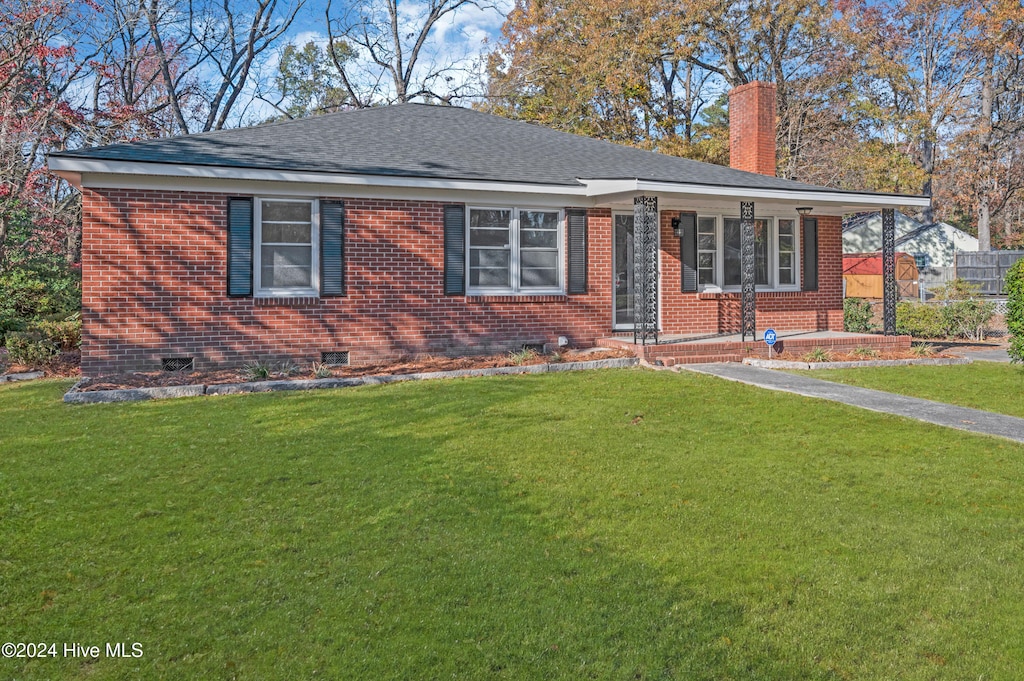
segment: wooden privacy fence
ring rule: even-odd
[[[1018,260],[1024,257],[1024,250],[1012,250],[1014,251],[956,252],[956,273],[958,277],[981,287],[981,292],[986,294],[997,295],[1003,292],[1005,284],[1005,276],[1008,269]]]

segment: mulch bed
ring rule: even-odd
[[[330,377],[337,378],[388,374],[393,375],[526,365],[632,357],[633,353],[623,349],[569,350],[557,355],[536,354],[526,359],[506,354],[450,358],[434,356],[402,359],[393,362],[331,368]],[[85,379],[76,389],[81,392],[137,388],[244,383],[253,380],[243,369],[224,369],[211,371],[173,372],[132,372]],[[297,380],[318,378],[309,366],[304,366],[290,372],[274,371],[268,376],[257,380]]]
[[[16,364],[9,364],[6,349],[0,348],[0,375],[42,370],[46,378],[70,378],[80,376],[80,352],[76,350],[71,352],[62,352],[44,366],[39,367]]]

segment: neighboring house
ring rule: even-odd
[[[774,86],[754,82],[733,91],[731,104],[733,169],[575,136],[466,109],[421,105],[370,108],[256,127],[51,154],[49,167],[81,189],[83,197],[83,374],[178,366],[193,357],[197,368],[239,364],[259,358],[365,363],[410,354],[491,351],[565,339],[576,347],[633,327],[633,289],[643,281],[657,294],[660,329],[665,334],[732,333],[740,330],[740,206],[756,220],[757,327],[795,330],[842,329],[841,216],[850,212],[926,204],[921,197],[840,191],[774,178]],[[636,272],[633,244],[636,197],[657,198],[657,270]],[[796,208],[812,209],[803,220]]]
[[[914,257],[923,284],[938,284],[955,278],[956,253],[965,251],[976,252],[978,248],[978,239],[946,223],[924,224],[897,211],[895,224],[896,234],[895,247],[897,251],[905,252]],[[880,252],[882,247],[881,224],[881,214],[876,211],[856,214],[845,219],[843,226],[843,253],[850,254]]]

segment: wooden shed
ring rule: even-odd
[[[882,254],[878,253],[863,253],[843,255],[843,273],[846,297],[871,298],[884,298]],[[900,252],[895,255],[896,265],[896,279],[900,297],[919,297],[919,274],[914,257],[906,253]]]

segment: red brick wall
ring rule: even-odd
[[[92,375],[129,370],[156,370],[162,357],[193,356],[199,369],[263,359],[319,360],[322,351],[349,350],[351,363],[365,363],[407,354],[497,351],[565,336],[577,347],[612,333],[612,226],[610,209],[589,211],[588,294],[572,296],[472,297],[443,295],[443,204],[438,202],[345,199],[348,297],[279,302],[226,296],[226,194],[140,190],[84,189],[83,194],[83,374]],[[759,327],[771,324],[780,329],[841,328],[841,239],[839,218],[819,218],[821,254],[832,258],[820,271],[821,292],[810,294],[761,294],[758,298]],[[666,333],[732,332],[734,293],[712,298],[679,293],[678,240],[671,236],[670,213],[662,219],[663,325]]]
[[[772,176],[776,176],[776,84],[754,81],[732,89],[729,94],[730,166],[736,169]]]
[[[819,216],[818,220],[819,286],[817,291],[809,292],[798,291],[758,292],[756,298],[757,329],[774,328],[778,330],[843,330],[842,299],[842,242],[841,217]],[[666,333],[738,333],[741,329],[740,293],[736,292],[712,293],[682,293],[679,241],[672,233],[671,221],[679,212],[663,211],[661,215],[662,325]]]

